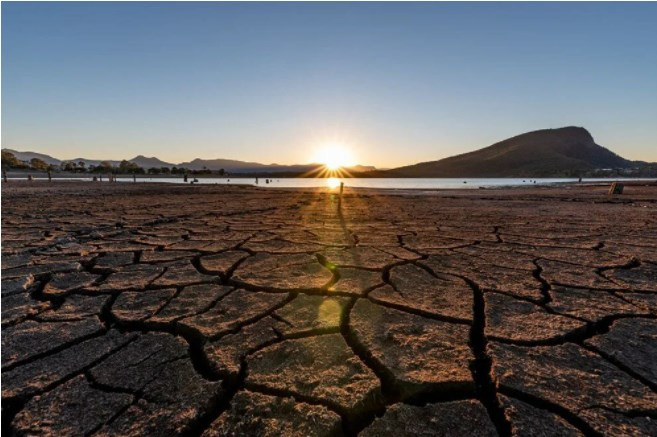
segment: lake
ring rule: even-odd
[[[538,178],[534,179],[526,178],[271,178],[267,184],[267,178],[258,178],[258,186],[262,187],[283,188],[303,188],[326,187],[335,188],[342,182],[348,187],[392,189],[472,189],[511,186],[531,186],[577,182],[578,178]],[[198,184],[230,184],[255,185],[255,178],[235,178],[197,177]],[[151,182],[181,184],[185,183],[182,177],[159,177],[137,176],[137,183],[144,183]],[[607,182],[629,180],[656,180],[652,178],[584,178],[582,182]],[[70,177],[52,178],[58,180],[83,180],[92,181],[91,177]],[[133,182],[133,177],[117,177],[117,182]],[[9,180],[25,180],[25,177],[9,177]],[[44,177],[34,177],[35,180],[48,180]],[[188,178],[189,182],[193,180],[193,176]],[[108,180],[104,176],[103,181]]]

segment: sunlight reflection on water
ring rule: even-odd
[[[331,177],[326,179],[326,186],[331,189],[336,188],[340,185],[340,179],[333,177]]]

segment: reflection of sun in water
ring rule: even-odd
[[[340,184],[340,179],[333,177],[329,177],[326,181],[327,187],[333,189],[333,188],[337,188]]]
[[[314,161],[325,165],[328,170],[336,170],[345,167],[353,166],[355,163],[353,155],[349,149],[344,144],[336,143],[327,143],[320,147],[315,153],[313,160]]]

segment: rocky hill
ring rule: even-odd
[[[609,169],[630,168],[640,164],[623,158],[596,143],[591,135],[586,129],[579,127],[563,127],[565,128],[539,130],[519,135],[475,151],[435,161],[425,162],[389,170],[382,173],[389,177],[547,177],[572,176],[600,169]]]

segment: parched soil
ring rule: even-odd
[[[233,186],[177,186],[161,184],[11,182],[2,186],[2,430],[9,435],[201,435],[205,436],[474,435],[657,435],[657,186],[627,186],[624,195],[607,197],[606,186],[427,192],[347,190],[342,201],[329,190],[272,190]]]

